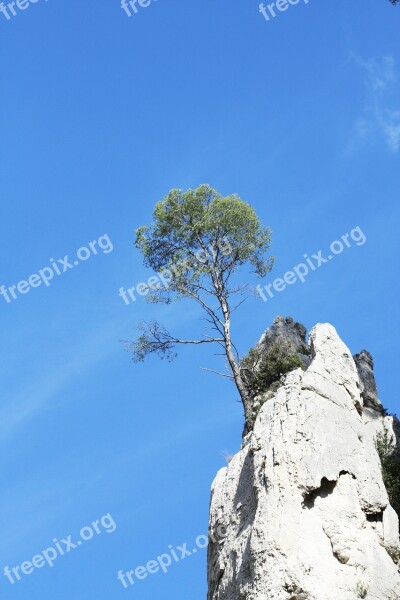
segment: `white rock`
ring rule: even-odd
[[[374,439],[379,426],[374,420],[363,421],[358,373],[350,352],[340,339],[332,325],[316,325],[309,336],[313,359],[307,371],[296,370],[286,376],[285,383],[272,398],[263,405],[256,420],[254,431],[245,438],[242,449],[218,475],[213,483],[210,512],[210,538],[208,571],[209,587],[208,600],[353,600],[358,598],[362,587],[368,590],[367,600],[400,600],[400,574],[383,545],[395,546],[399,543],[397,515],[391,507],[382,479],[381,470]],[[218,535],[218,528],[225,528],[226,535]]]

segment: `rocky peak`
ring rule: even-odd
[[[331,325],[319,324],[310,333],[309,352],[313,359],[306,370],[299,368],[287,374],[278,390],[261,407],[255,419],[254,430],[245,437],[241,449],[217,475],[212,487],[210,511],[210,542],[208,550],[208,600],[358,600],[400,600],[400,575],[392,557],[399,547],[398,517],[391,505],[382,477],[381,465],[375,442],[377,433],[386,431],[395,438],[394,418],[376,415],[372,418],[365,415],[364,399],[366,384],[360,382],[359,370],[350,352]],[[283,338],[296,344],[304,343],[306,333],[301,326],[280,317],[261,339],[260,345]],[[364,351],[358,362],[370,376],[372,368],[370,355]],[[217,536],[222,529],[225,536]]]
[[[384,412],[382,405],[378,397],[378,393],[374,373],[374,364],[372,355],[367,350],[363,350],[359,353],[353,356],[358,372],[362,386],[361,393],[365,407],[377,412],[381,416]]]
[[[299,322],[295,322],[292,317],[277,316],[274,320],[273,325],[266,330],[262,336],[258,344],[258,348],[266,352],[275,344],[286,347],[289,352],[296,353],[300,355],[306,366],[310,365],[310,360],[308,356],[308,350],[306,338],[306,327]]]

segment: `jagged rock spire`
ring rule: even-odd
[[[378,397],[378,393],[374,373],[374,364],[372,355],[367,350],[363,350],[359,353],[354,355],[354,359],[362,385],[361,394],[364,402],[364,406],[378,412],[381,416],[384,412],[383,407]]]
[[[210,539],[208,561],[208,600],[353,600],[364,597],[368,600],[400,600],[400,575],[388,551],[399,546],[398,518],[390,503],[383,481],[380,461],[375,444],[375,435],[381,430],[393,430],[394,419],[378,415],[366,417],[362,392],[371,402],[371,387],[362,386],[355,361],[331,325],[324,324],[315,326],[310,335],[311,365],[304,371],[300,368],[289,373],[279,389],[260,409],[252,432],[244,439],[242,448],[218,474],[213,484],[210,511]],[[289,322],[278,320],[274,330],[297,331],[296,340],[303,339],[302,330]],[[260,344],[271,338],[271,331],[262,337]],[[357,362],[366,364],[369,360],[367,354]]]
[[[277,316],[274,320],[273,325],[267,329],[261,338],[258,344],[259,348],[266,351],[275,344],[285,345],[289,351],[300,355],[306,367],[311,363],[308,354],[306,335],[306,330],[305,326],[298,322],[294,322],[292,317]]]

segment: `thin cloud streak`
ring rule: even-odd
[[[112,354],[121,350],[115,334],[119,326],[112,322],[108,327],[97,335],[87,340],[83,345],[78,355],[76,355],[76,348],[71,348],[71,353],[74,357],[69,362],[65,363],[56,370],[52,369],[50,374],[39,379],[26,388],[18,392],[16,396],[0,409],[0,442],[6,441],[37,414],[48,409],[53,398],[58,396],[85,371],[96,366]]]
[[[391,55],[378,59],[372,59],[365,61],[354,55],[352,57],[355,62],[363,71],[365,75],[366,98],[364,108],[355,125],[357,136],[363,138],[376,134],[382,134],[387,145],[393,153],[400,151],[400,109],[390,107],[399,96],[400,88],[397,75],[395,60]]]

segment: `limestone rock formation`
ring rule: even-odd
[[[273,344],[285,345],[289,352],[297,353],[302,359],[305,365],[308,366],[310,362],[306,338],[306,328],[300,323],[296,322],[290,317],[285,317],[279,316],[275,318],[272,326],[265,331],[258,344],[258,348],[267,351]]]
[[[374,369],[373,359],[370,353],[363,349],[359,354],[354,355],[354,360],[356,364],[362,387],[361,393],[364,403],[364,407],[382,414],[384,413],[382,405],[378,397],[378,393],[373,369]]]
[[[297,369],[285,376],[283,383],[274,396],[263,404],[256,419],[254,430],[245,437],[242,448],[218,474],[212,486],[210,513],[210,542],[208,552],[208,600],[354,600],[361,597],[370,600],[400,600],[400,574],[387,550],[399,547],[398,518],[390,504],[382,478],[380,461],[375,446],[375,434],[386,427],[395,432],[394,419],[376,410],[365,413],[364,402],[380,409],[369,376],[367,356],[355,360],[332,326],[323,323],[312,330],[309,343],[311,363],[305,371]],[[296,339],[304,340],[302,330],[289,323]],[[361,371],[368,374],[361,383],[359,372],[361,363]],[[265,344],[267,334],[259,342]]]
[[[363,350],[358,354],[354,355],[354,360],[356,364],[361,384],[361,395],[364,401],[363,418],[369,435],[375,439],[378,433],[383,433],[386,431],[390,440],[392,441],[393,447],[397,452],[400,457],[400,422],[396,416],[387,416],[379,399],[374,372],[374,365],[372,356],[368,351]]]

